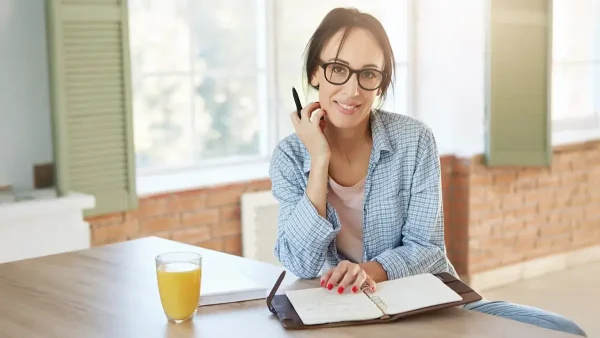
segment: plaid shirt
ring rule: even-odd
[[[363,261],[378,261],[386,271],[390,280],[426,272],[436,273],[445,271],[457,276],[454,268],[447,258],[444,239],[440,163],[434,136],[428,127],[414,118],[382,111],[371,113],[371,124],[373,144],[365,186],[363,225]],[[270,166],[273,196],[279,201],[278,230],[274,253],[284,267],[301,278],[313,278],[345,259],[336,249],[336,237],[342,226],[335,209],[327,202],[325,218],[321,217],[305,192],[311,167],[309,154],[302,141],[293,133],[281,141],[273,153]]]

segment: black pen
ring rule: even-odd
[[[301,119],[301,114],[302,106],[299,99],[296,89],[293,86],[292,88],[292,92],[296,107],[299,119],[300,117]]]
[[[300,100],[296,90],[293,86],[292,88],[292,92],[296,107],[297,111],[298,117],[301,118],[301,114],[302,106],[300,102]],[[323,117],[322,115],[321,120],[324,120],[324,116]]]

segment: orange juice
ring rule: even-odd
[[[162,305],[166,315],[170,320],[181,321],[191,318],[196,313],[199,302],[201,283],[201,268],[199,265],[187,262],[170,262],[158,266],[157,271],[158,286]]]

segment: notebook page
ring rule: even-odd
[[[383,315],[380,309],[362,292],[355,294],[347,292],[340,295],[334,290],[328,290],[324,288],[310,288],[312,289],[294,290],[285,291],[287,296],[303,323],[306,325],[329,323],[358,320],[366,320],[378,318]]]
[[[436,305],[458,301],[462,300],[462,297],[446,285],[434,275],[427,273],[384,282],[377,284],[376,291],[372,296],[377,297],[385,304],[385,312],[390,315],[397,314]]]

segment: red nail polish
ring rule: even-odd
[[[333,286],[331,283],[327,285],[328,290],[332,290]]]
[[[338,293],[341,294],[344,292],[344,288],[340,286],[338,289]]]
[[[323,279],[320,284],[322,288],[325,284],[325,282]]]
[[[358,291],[358,287],[357,286],[353,286],[352,288],[352,292],[355,293],[359,292]]]

